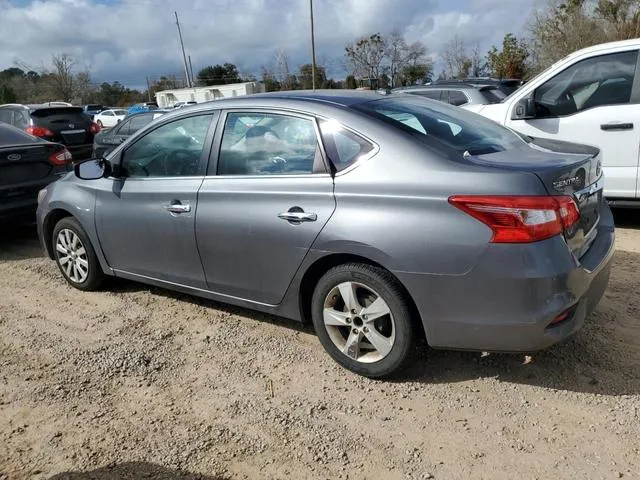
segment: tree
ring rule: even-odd
[[[456,35],[446,44],[443,55],[445,63],[445,74],[447,78],[452,78],[463,79],[468,77],[473,63],[471,58],[467,53],[464,41]]]
[[[197,76],[197,83],[204,86],[219,85],[231,83],[238,83],[242,81],[236,66],[230,63],[225,63],[222,65],[218,64],[213,66],[208,66],[200,70]]]
[[[311,89],[313,86],[312,78],[313,80],[313,69],[312,64],[304,64],[299,67],[299,73],[298,78],[302,89]],[[322,66],[316,64],[315,75],[315,80],[316,88],[328,88],[327,83],[326,69]]]
[[[17,97],[15,93],[12,88],[7,85],[0,84],[0,104],[9,103],[13,103],[17,102]]]
[[[348,75],[345,80],[345,88],[348,89],[355,89],[357,88],[357,84],[356,79],[353,75]]]
[[[268,92],[276,91],[280,91],[281,87],[280,83],[277,79],[272,69],[268,66],[262,66],[262,81],[265,87],[265,91]]]
[[[74,78],[73,69],[77,62],[72,57],[65,53],[61,54],[52,54],[52,70],[48,73],[47,77],[50,83],[50,91],[53,99],[71,102],[74,97]]]
[[[488,65],[492,76],[499,78],[524,78],[527,72],[527,60],[529,56],[529,52],[528,47],[525,42],[518,40],[512,33],[507,33],[504,37],[501,51],[494,45],[487,55]]]
[[[345,46],[345,53],[354,76],[363,79],[379,79],[384,71],[383,63],[386,53],[386,44],[384,39],[378,32],[368,37],[359,38],[355,43]]]

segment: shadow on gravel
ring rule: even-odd
[[[159,465],[143,462],[131,462],[103,468],[87,472],[68,472],[59,474],[52,477],[48,480],[137,480],[141,479],[156,480],[223,480],[223,477],[215,477],[202,475],[181,471],[168,469]]]
[[[0,227],[0,261],[11,261],[42,257],[44,253],[39,243],[35,224],[2,224]]]
[[[640,230],[640,209],[625,209],[619,208],[612,210],[614,216],[615,226],[624,228]]]

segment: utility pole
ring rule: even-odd
[[[181,31],[178,18],[177,12],[174,11],[181,46],[183,59],[186,78],[188,87],[192,87],[191,83],[187,62]]]
[[[151,89],[148,75],[146,78],[146,79],[148,95],[148,101],[151,102],[152,100],[151,93]]]
[[[192,65],[191,58],[190,54],[188,57],[189,68],[191,77],[191,83],[194,88],[195,86],[195,82]]]
[[[312,57],[312,89],[315,90],[316,88],[316,66],[315,47],[314,28],[313,5],[313,0],[310,0],[310,11],[311,33]]]

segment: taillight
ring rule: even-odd
[[[47,128],[35,126],[29,126],[24,130],[28,133],[34,136],[39,137],[53,137],[54,133],[50,130]]]
[[[69,163],[71,163],[72,159],[72,154],[65,148],[61,150],[59,150],[52,154],[49,158],[49,162],[55,166],[63,166]]]
[[[96,134],[100,132],[100,126],[96,123],[92,122],[89,127],[89,132]]]
[[[453,196],[448,199],[451,204],[482,222],[493,230],[492,243],[526,243],[540,241],[562,233],[572,227],[581,218],[578,208],[572,197],[568,196]]]

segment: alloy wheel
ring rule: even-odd
[[[343,282],[334,287],[325,298],[323,313],[323,321],[330,338],[336,347],[345,355],[353,360],[364,363],[371,363],[379,361],[386,357],[391,351],[394,345],[396,332],[394,318],[388,305],[380,295],[368,286],[355,282]]]
[[[65,228],[59,231],[56,241],[56,250],[58,261],[68,279],[75,283],[83,283],[87,278],[89,274],[89,264],[86,250],[80,238],[74,231]]]

